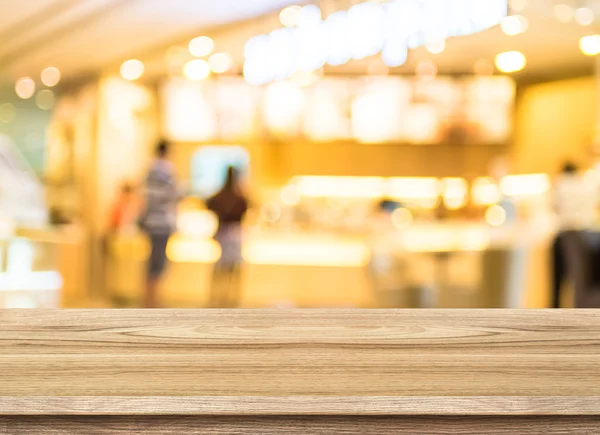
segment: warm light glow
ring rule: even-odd
[[[168,243],[166,253],[169,260],[174,263],[190,263],[213,264],[217,262],[220,258],[222,253],[221,248],[216,241],[208,239],[198,239],[173,236]]]
[[[485,219],[488,224],[496,227],[501,226],[506,223],[507,215],[505,209],[498,205],[493,205],[486,210]]]
[[[195,59],[190,61],[185,64],[183,70],[183,74],[186,79],[196,81],[203,80],[209,77],[211,73],[210,67],[207,61],[200,59]]]
[[[294,206],[300,204],[300,196],[297,187],[292,184],[286,186],[281,189],[280,197],[283,203],[288,206]]]
[[[594,34],[596,35],[590,35],[582,37],[579,44],[581,50],[583,54],[590,56],[594,56],[600,54],[600,35]]]
[[[475,179],[472,185],[472,202],[476,205],[482,206],[483,205],[492,205],[498,202],[502,196],[498,186],[491,177],[481,177],[476,179]]]
[[[191,211],[181,212],[177,218],[177,227],[178,233],[184,236],[189,237],[208,239],[212,238],[218,230],[218,220],[215,214],[207,210],[193,210]]]
[[[573,20],[574,14],[574,9],[570,5],[564,4],[559,4],[554,6],[554,14],[558,21],[562,23],[567,23]]]
[[[327,267],[364,267],[370,262],[370,251],[367,245],[359,241],[343,240],[329,240],[318,237],[296,237],[298,238],[249,240],[243,247],[243,259],[250,264],[283,265]]]
[[[5,123],[9,123],[13,122],[16,116],[16,111],[15,106],[9,103],[5,103],[1,105],[0,106],[0,122]]]
[[[216,53],[211,55],[209,59],[209,65],[211,70],[215,73],[219,74],[224,73],[230,70],[233,64],[233,61],[230,55],[226,53]]]
[[[515,51],[511,51],[498,54],[495,59],[496,67],[502,72],[507,73],[511,73],[520,71],[524,69],[527,63],[526,58],[521,52]]]
[[[575,19],[577,23],[583,26],[587,26],[591,25],[594,21],[595,17],[594,13],[591,9],[586,7],[581,7],[583,8],[578,8],[575,12]]]
[[[310,197],[333,198],[380,198],[384,196],[385,184],[385,180],[380,177],[344,177],[309,176],[305,177],[299,177],[293,180],[301,196]]]
[[[289,28],[297,26],[298,16],[302,7],[296,6],[289,6],[282,10],[279,16],[280,21],[282,25]]]
[[[61,291],[63,284],[62,276],[59,272],[51,271],[39,271],[35,272],[27,271],[18,273],[4,272],[0,273],[0,291],[5,292],[9,292],[26,291],[30,292],[39,291],[50,292]],[[17,309],[17,306],[12,307]]]
[[[134,59],[130,59],[132,60],[125,61],[121,66],[120,70],[121,76],[125,79],[129,81],[134,81],[140,78],[143,74],[145,69],[144,65],[141,61]]]
[[[36,96],[36,104],[40,109],[45,110],[50,110],[54,107],[55,103],[55,94],[50,90],[46,89],[38,92]]]
[[[316,82],[320,77],[314,72],[307,72],[298,70],[289,80],[292,84],[299,87],[304,87],[309,86]]]
[[[447,178],[443,180],[443,198],[445,206],[451,210],[456,210],[462,208],[467,204],[468,188],[468,184],[465,179],[459,178]]]
[[[541,195],[549,192],[551,184],[548,175],[544,174],[530,174],[528,175],[513,175],[504,177],[500,184],[500,188],[503,194],[509,196],[530,196]]]
[[[24,99],[28,99],[32,97],[35,93],[36,87],[34,80],[29,77],[25,77],[18,80],[17,81],[15,86],[15,90],[18,97]]]
[[[314,5],[307,5],[301,8],[297,16],[297,27],[310,27],[315,26],[319,24],[322,18],[322,14],[321,10],[318,6]]]
[[[523,33],[528,29],[528,21],[524,16],[519,15],[505,17],[501,22],[501,28],[504,33],[509,36],[512,36]]]
[[[427,43],[425,47],[426,47],[426,50],[433,54],[439,54],[445,51],[446,47],[446,43],[445,40],[441,40],[443,41],[431,42]]]
[[[191,40],[188,45],[188,49],[190,53],[195,57],[203,57],[209,55],[214,49],[214,41],[209,37],[205,36],[201,36]]]
[[[413,216],[410,210],[403,208],[398,208],[392,212],[391,217],[391,221],[393,226],[398,229],[404,229],[410,227],[413,221]]]
[[[57,85],[60,81],[61,77],[61,74],[58,68],[54,67],[48,67],[42,71],[41,76],[42,83],[48,87],[52,87]]]
[[[471,224],[465,225],[446,225],[442,226],[433,224],[421,224],[412,227],[403,233],[400,243],[403,250],[409,252],[445,252],[462,251],[479,252],[484,250],[489,246],[490,238],[484,226],[478,227]]]
[[[305,95],[302,90],[287,82],[280,82],[269,85],[266,91],[263,109],[267,126],[272,130],[279,133],[287,132],[299,127],[300,116],[306,103]]]
[[[432,208],[437,204],[442,188],[440,181],[436,178],[418,177],[413,178],[409,177],[388,178],[387,189],[387,197],[401,201],[407,201],[426,208]]]

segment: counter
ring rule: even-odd
[[[438,310],[157,310],[51,310],[47,311],[0,311],[0,434],[11,434],[196,434],[255,433],[436,434],[445,433],[476,434],[539,434],[596,433],[600,423],[600,311]]]
[[[538,308],[547,306],[549,247],[552,235],[546,231],[538,235],[529,227],[507,228],[493,228],[468,222],[416,224],[403,231],[386,231],[361,234],[328,231],[267,228],[247,231],[244,238],[243,252],[244,262],[241,273],[241,308],[269,308],[281,306],[308,308],[417,308]],[[211,291],[213,266],[221,253],[211,240],[179,235],[172,237],[166,253],[171,262],[161,283],[162,299],[168,307],[193,308],[206,306]],[[144,285],[145,262],[148,252],[147,243],[143,236],[131,234],[117,237],[114,241],[107,278],[110,294],[134,306],[140,302]],[[486,282],[483,277],[493,273],[495,278]]]

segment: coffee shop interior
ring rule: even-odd
[[[594,303],[596,240],[600,230],[597,203],[600,192],[600,0],[331,0],[296,2],[286,0],[0,0],[0,308],[144,307],[153,272],[157,306],[192,308],[521,308],[584,307]],[[149,210],[151,172],[157,163],[160,142],[178,194],[172,205],[173,226],[161,251],[140,218]],[[233,225],[211,206],[214,196],[233,180],[232,192],[247,205]],[[564,226],[569,215],[582,225]],[[578,240],[563,244],[567,232]]]

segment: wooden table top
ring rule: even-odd
[[[600,310],[276,310],[17,310],[0,312],[0,415],[70,414],[97,415],[157,414],[216,415],[537,415],[600,415]]]

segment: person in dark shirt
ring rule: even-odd
[[[239,302],[239,271],[242,260],[241,247],[242,238],[241,229],[241,223],[248,209],[248,202],[241,190],[239,180],[239,174],[235,168],[229,167],[227,171],[226,181],[222,189],[207,201],[207,208],[216,214],[219,224],[215,239],[220,245],[222,250],[221,257],[215,266],[215,270],[211,295],[211,307],[235,307]]]

